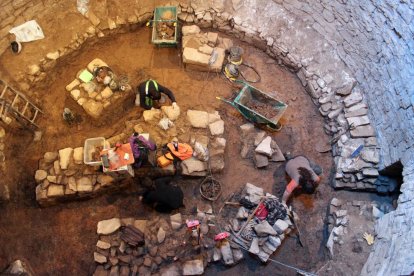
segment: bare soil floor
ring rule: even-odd
[[[240,159],[241,142],[239,126],[247,121],[230,106],[217,100],[216,96],[231,97],[237,90],[219,74],[186,71],[181,65],[179,51],[172,48],[157,48],[150,44],[150,33],[148,29],[141,29],[134,32],[104,38],[94,45],[83,46],[76,58],[58,63],[53,75],[35,93],[41,100],[45,114],[39,123],[44,132],[41,142],[32,142],[32,134],[17,129],[8,131],[6,151],[8,170],[2,181],[8,181],[12,195],[12,201],[0,209],[0,272],[10,262],[18,258],[27,260],[38,275],[90,275],[94,270],[93,254],[97,240],[96,227],[98,221],[115,217],[128,217],[145,218],[156,214],[138,202],[138,187],[134,186],[118,194],[104,196],[90,200],[69,203],[47,208],[39,208],[35,200],[35,190],[34,173],[37,168],[37,162],[45,152],[67,147],[81,146],[86,138],[101,136],[109,137],[122,130],[124,121],[140,117],[143,111],[131,103],[122,113],[114,114],[110,119],[103,121],[91,121],[83,111],[70,97],[65,87],[81,69],[93,59],[99,57],[109,64],[115,72],[127,75],[134,87],[146,76],[150,76],[171,89],[175,94],[183,116],[186,109],[194,109],[211,111],[218,110],[225,121],[225,137],[227,141],[225,171],[217,177],[224,186],[224,194],[214,205],[215,212],[221,207],[224,199],[233,192],[237,192],[247,182],[263,187],[267,191],[276,193],[278,185],[285,181],[284,173],[278,173],[275,182],[273,174],[283,163],[271,163],[267,169],[259,170],[255,168],[252,160]],[[317,141],[329,139],[323,131],[323,120],[298,79],[287,70],[277,65],[264,53],[240,42],[245,51],[244,59],[254,66],[261,75],[261,82],[254,85],[290,105],[282,119],[283,129],[276,133],[269,133],[277,142],[282,151],[306,155],[323,167],[324,174],[316,195],[298,195],[291,202],[302,220],[299,223],[305,248],[298,246],[294,238],[288,238],[272,258],[314,272],[326,262],[323,243],[326,206],[335,193],[329,185],[333,162],[330,153],[321,154],[314,149]],[[284,269],[271,263],[266,266],[250,259],[228,270],[219,265],[208,267],[206,275],[214,275],[218,272],[224,275],[295,275],[294,271]],[[201,198],[197,188],[202,179],[184,179],[181,184],[185,194],[185,208],[180,212],[189,213]],[[83,120],[79,128],[66,126],[62,121],[61,114],[65,106],[82,115]],[[22,65],[13,63],[13,56],[6,52],[0,59],[4,70],[11,71]],[[367,255],[354,266],[357,275]]]

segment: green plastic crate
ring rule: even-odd
[[[175,6],[165,6],[161,7],[156,7],[154,13],[154,17],[152,27],[153,28],[152,33],[152,43],[159,46],[173,46],[173,47],[177,46],[178,28],[177,11],[177,7]],[[157,30],[157,25],[164,23],[170,23],[174,24],[175,29],[174,34],[174,38],[172,39],[163,39],[158,37]],[[171,11],[174,17],[170,20],[163,20],[161,19],[161,15],[167,11]]]

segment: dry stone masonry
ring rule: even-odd
[[[5,142],[4,144],[6,133],[3,127],[0,126],[0,173],[3,174],[6,172],[6,156],[4,152],[5,150]],[[1,184],[0,182],[0,202],[4,201],[8,201],[10,199],[9,190],[8,186],[2,182]]]
[[[379,220],[377,232],[382,237],[364,269],[364,274],[408,274],[413,271],[414,264],[404,261],[410,254],[411,238],[404,244],[397,236],[411,237],[410,226],[414,220],[409,212],[413,207],[413,181],[411,177],[414,166],[412,162],[414,134],[413,82],[414,78],[414,27],[413,23],[414,7],[410,1],[370,1],[362,3],[358,1],[279,1],[227,0],[209,1],[194,0],[180,2],[179,20],[202,27],[211,27],[237,37],[258,47],[295,72],[326,119],[325,131],[340,136],[333,148],[337,170],[335,187],[375,190],[382,192],[395,190],[395,183],[377,177],[378,171],[400,160],[404,166],[404,183],[401,187],[400,206]],[[85,41],[92,42],[111,33],[126,31],[152,17],[153,1],[141,1],[138,8],[129,10],[114,8],[117,3],[108,3],[107,10],[116,13],[109,16],[90,5],[90,9],[79,23],[85,25],[85,32],[73,34],[71,41],[58,49],[52,49],[37,63],[28,65],[27,73],[15,76],[21,89],[30,96],[30,86],[45,79],[48,73],[61,58],[72,57]],[[10,45],[7,35],[9,29],[31,19],[53,17],[49,9],[56,9],[58,1],[17,1],[5,0],[0,5],[0,53]],[[365,145],[359,160],[351,160],[347,154],[360,145]],[[381,254],[391,252],[384,262]],[[353,122],[354,129],[348,129]]]

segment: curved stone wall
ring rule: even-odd
[[[371,275],[394,274],[409,274],[414,268],[414,264],[404,259],[410,257],[413,240],[408,238],[405,243],[401,237],[410,237],[409,232],[414,220],[408,213],[414,206],[412,199],[414,194],[413,174],[414,166],[412,161],[414,137],[413,102],[414,52],[413,25],[414,9],[412,2],[386,1],[367,1],[363,3],[355,0],[320,1],[276,0],[271,1],[235,0],[185,1],[174,1],[173,5],[180,2],[181,13],[179,17],[182,21],[195,23],[204,27],[212,27],[236,36],[255,45],[296,73],[326,120],[325,131],[340,138],[333,148],[337,168],[336,187],[376,190],[386,192],[396,188],[376,179],[378,171],[400,160],[404,166],[404,182],[397,210],[388,214],[378,221],[376,229],[378,234],[376,245],[362,273]],[[64,46],[58,49],[47,49],[50,54],[59,51],[60,57],[78,49],[87,38],[105,36],[104,31],[123,26],[129,27],[150,17],[155,4],[151,1],[138,1],[123,0],[115,3],[90,1],[89,22],[83,32],[73,33],[73,39],[62,42]],[[37,1],[8,1],[0,3],[0,50],[4,50],[8,43],[6,35],[9,28],[30,19],[39,17],[46,18],[54,16],[49,10],[49,6],[62,13],[66,12],[65,5],[53,0]],[[18,80],[26,83],[26,91],[32,83],[45,77],[41,74],[53,67],[54,62],[39,56],[39,63],[32,65],[30,75],[18,75]],[[348,157],[353,150],[361,144],[365,146],[361,162],[353,162]],[[350,123],[363,126],[349,131]],[[168,4],[170,1],[158,1],[157,5]],[[75,3],[71,3],[69,11],[73,12]],[[79,24],[87,22],[84,18]]]

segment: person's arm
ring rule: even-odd
[[[154,151],[156,149],[156,145],[150,141],[146,140],[143,136],[140,135],[138,138],[144,145],[152,151]]]
[[[169,97],[172,102],[176,102],[176,100],[174,94],[173,95],[172,91],[165,87],[159,84],[158,83],[159,91],[165,94]]]
[[[286,188],[283,194],[282,198],[282,202],[286,204],[286,203],[288,200],[294,189],[297,188],[298,184],[295,180],[292,179],[286,187]]]
[[[140,101],[140,106],[145,109],[148,110],[149,110],[153,107],[152,106],[147,105],[145,98],[146,98],[145,89],[145,82],[139,85],[137,89],[138,90],[137,93],[139,93]]]

